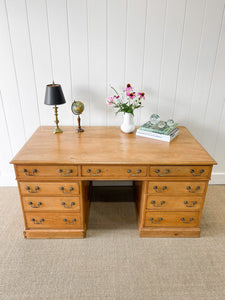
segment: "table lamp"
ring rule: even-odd
[[[55,119],[56,127],[53,131],[54,134],[58,133],[62,133],[63,131],[59,128],[58,123],[59,125],[58,114],[58,109],[57,105],[60,105],[66,103],[62,89],[60,84],[55,84],[53,80],[53,83],[46,86],[45,101],[44,103],[47,105],[54,105],[55,112],[55,116],[56,120]]]

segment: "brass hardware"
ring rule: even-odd
[[[132,172],[132,170],[130,169],[128,169],[127,172],[128,173],[132,175],[130,176],[138,176],[136,175],[139,174],[143,171],[140,169],[138,169],[136,173],[137,173],[138,174],[131,174]]]
[[[196,190],[194,191],[191,190],[191,186],[187,186],[187,190],[191,193],[197,193],[197,192],[200,188],[200,186],[198,186],[194,189]]]
[[[37,206],[36,206],[30,201],[28,204],[33,208],[39,208],[40,206],[41,204],[42,206],[42,202],[38,202]]]
[[[75,189],[72,187],[71,186],[69,190],[67,193],[64,189],[64,187],[60,187],[60,191],[61,189],[63,193],[65,194],[69,194]]]
[[[23,173],[24,172],[26,176],[34,176],[35,174],[36,172],[37,174],[37,169],[33,169],[32,173],[30,173],[26,170],[28,169],[23,169]]]
[[[202,173],[204,173],[204,169],[201,169],[199,172],[199,174],[195,174],[195,170],[193,169],[191,169],[190,172],[193,176],[201,176]]]
[[[97,176],[100,172],[101,174],[101,169],[97,169],[96,174],[92,174],[91,173],[91,169],[87,169],[87,172],[91,174],[91,175],[92,176]]]
[[[164,218],[158,218],[158,221],[154,221],[154,218],[150,218],[149,220],[152,221],[153,224],[157,224],[161,222],[163,219]]]
[[[190,206],[188,201],[184,201],[184,203],[186,206],[187,207],[194,207],[197,203],[197,201],[192,201],[192,206],[191,204]]]
[[[73,207],[74,204],[75,206],[75,202],[71,202],[71,205],[70,206],[66,206],[66,204],[67,203],[63,202],[61,203],[64,207],[69,209]]]
[[[160,174],[161,171],[158,169],[154,170],[154,172],[158,174],[158,176],[164,177],[162,176],[168,176],[166,175],[170,172],[169,169],[167,169],[165,170],[165,174]]]
[[[156,202],[155,201],[151,201],[151,205],[152,203],[154,207],[161,207],[164,203],[165,205],[165,201],[161,201],[161,203],[160,204],[156,204]]]
[[[41,221],[37,222],[33,217],[31,220],[34,224],[42,224],[43,221],[44,223],[44,219],[43,218],[39,220]]]
[[[73,172],[72,169],[69,169],[67,172],[67,174],[63,173],[63,171],[64,170],[60,169],[58,171],[61,175],[62,176],[71,176],[69,175]]]
[[[130,168],[129,170],[128,168],[127,173],[131,173],[132,172]]]
[[[66,218],[62,220],[64,221],[64,222],[69,225],[73,225],[76,221],[76,218],[72,219],[71,223],[70,220],[69,222]]]
[[[164,192],[167,188],[167,186],[163,186],[162,189],[163,190],[158,190],[158,188],[159,187],[155,186],[153,188],[156,192],[160,193]]]
[[[189,221],[185,221],[185,218],[182,217],[180,220],[184,223],[188,224],[192,222],[194,219],[195,218],[189,218]]]
[[[138,169],[137,172],[139,174],[143,171],[140,169]]]
[[[28,186],[26,186],[26,190],[30,193],[38,193],[36,192],[40,189],[39,186],[35,186],[35,191],[31,191],[30,187]]]

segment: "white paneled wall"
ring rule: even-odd
[[[163,119],[174,118],[181,125],[185,125],[215,159],[218,163],[213,172],[213,183],[225,183],[225,11],[225,0],[48,0],[0,0],[0,149],[0,185],[15,185],[13,167],[8,163],[39,125],[53,125],[54,117],[52,108],[44,105],[45,86],[53,81],[61,84],[67,101],[66,105],[59,106],[60,125],[72,125],[77,123],[70,110],[71,103],[75,99],[85,102],[85,110],[82,116],[82,125],[119,125],[123,115],[115,116],[113,109],[105,104],[105,98],[111,94],[109,84],[121,87],[130,82],[137,89],[146,92],[145,107],[134,115],[137,125],[147,121],[151,113],[158,112]]]

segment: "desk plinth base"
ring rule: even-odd
[[[200,237],[200,228],[141,228],[140,230],[139,228],[139,233],[140,237],[182,237],[180,238],[187,237]]]
[[[75,230],[54,230],[52,229],[40,230],[36,229],[38,230],[25,230],[24,233],[24,237],[27,239],[66,239],[81,238],[85,238],[86,236],[86,230],[79,229]]]

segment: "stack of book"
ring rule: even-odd
[[[179,129],[177,127],[177,123],[173,124],[171,127],[167,125],[163,128],[159,128],[157,124],[156,125],[152,125],[150,121],[139,127],[141,128],[137,129],[136,135],[153,139],[169,142],[173,140],[178,134],[179,133]]]

